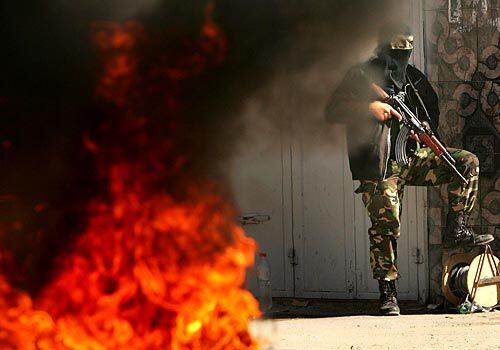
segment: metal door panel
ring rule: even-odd
[[[259,251],[267,252],[271,273],[271,279],[274,296],[293,297],[293,267],[288,256],[293,247],[291,232],[291,208],[290,159],[289,138],[287,132],[277,127],[271,128],[263,122],[259,122],[258,113],[254,110],[248,109],[243,117],[247,132],[230,164],[230,177],[234,197],[239,209],[240,215],[244,217],[243,228],[248,235],[256,240]],[[256,269],[252,268],[247,271],[245,286],[256,295],[257,289]]]
[[[297,297],[352,298],[354,291],[354,240],[352,220],[353,214],[353,206],[350,176],[345,148],[345,142],[339,142],[334,148],[329,145],[322,147],[312,144],[310,139],[300,138],[295,144],[293,160],[294,206],[294,239],[298,257],[295,275],[295,288]],[[344,138],[345,132],[343,126],[337,125],[332,127],[332,138],[337,139]]]

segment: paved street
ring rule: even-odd
[[[486,349],[500,349],[500,312],[478,313],[470,315],[450,314],[428,314],[426,309],[418,306],[406,306],[408,314],[397,317],[380,317],[375,315],[376,303],[368,302],[364,308],[362,303],[347,303],[318,304],[300,308],[282,308],[276,319],[253,322],[252,328],[257,337],[263,339],[263,349],[274,350],[371,349]],[[355,315],[358,308],[362,308],[361,315]],[[289,312],[290,317],[284,317]]]

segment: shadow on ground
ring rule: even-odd
[[[379,304],[378,300],[341,300],[319,299],[303,299],[281,298],[273,298],[273,307],[269,317],[275,319],[300,318],[317,318],[334,317],[357,316],[363,315],[366,316],[378,316],[378,310]],[[401,314],[406,315],[433,314],[446,313],[443,308],[437,308],[432,310],[415,302],[410,302],[400,301]]]

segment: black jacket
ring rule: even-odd
[[[346,123],[348,153],[351,172],[353,180],[377,180],[384,179],[390,152],[390,134],[391,123],[399,122],[392,118],[382,123],[372,116],[368,110],[369,103],[377,99],[369,87],[369,82],[374,82],[382,87],[389,93],[393,93],[393,84],[386,78],[385,63],[378,58],[374,58],[369,61],[351,68],[337,87],[330,99],[326,109],[326,118],[329,122]],[[407,80],[411,81],[415,89],[411,89],[408,98],[415,111],[420,119],[429,123],[434,132],[437,132],[439,113],[438,99],[436,93],[423,73],[409,64],[406,71]]]

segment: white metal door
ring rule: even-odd
[[[369,241],[367,231],[370,225],[366,211],[360,197],[353,194],[356,185],[352,180],[348,166],[345,146],[338,143],[333,147],[318,147],[319,140],[304,135],[304,119],[311,118],[311,112],[302,111],[295,122],[292,158],[293,186],[293,227],[295,247],[298,258],[295,274],[295,296],[302,297],[346,298],[374,299],[378,297],[378,286],[372,275],[369,263]],[[408,188],[405,193],[402,218],[401,237],[398,241],[398,264],[402,277],[398,282],[398,289],[401,299],[425,301],[427,290],[427,264],[426,214],[425,210],[426,192],[424,188]],[[416,33],[422,33],[421,19],[422,11],[420,0],[399,8],[398,17],[405,16],[412,22]],[[416,35],[413,62],[417,67],[423,67],[422,35]],[[332,138],[342,139],[342,128],[335,125]]]
[[[295,293],[297,297],[352,298],[355,292],[354,263],[353,196],[351,188],[352,184],[344,142],[341,139],[345,137],[344,126],[336,125],[331,128],[331,138],[339,141],[333,146],[328,144],[321,146],[312,143],[310,139],[296,132],[297,141],[293,156],[294,210],[294,239],[296,252],[298,257],[295,274]]]
[[[299,141],[297,153],[294,151],[293,163],[294,213],[293,227],[295,247],[298,259],[295,269],[295,296],[302,297],[377,299],[378,295],[378,286],[372,275],[370,267],[368,229],[371,225],[360,196],[353,193],[359,182],[351,180],[345,147],[321,148]],[[398,242],[398,266],[402,276],[398,283],[398,292],[401,299],[408,300],[416,300],[426,291],[419,291],[419,287],[425,288],[424,254],[426,241],[424,196],[421,189],[407,188],[404,197],[401,230],[402,234]],[[337,139],[345,137],[344,128],[335,125],[333,133]]]
[[[233,161],[230,174],[233,184],[233,193],[243,215],[248,217],[254,224],[244,226],[246,232],[258,242],[261,250],[268,253],[272,274],[273,296],[337,298],[376,298],[378,294],[376,281],[372,278],[369,263],[368,218],[360,197],[353,194],[356,185],[351,178],[345,146],[343,126],[331,126],[331,137],[338,141],[332,146],[307,134],[306,119],[322,120],[323,96],[315,96],[316,102],[302,107],[300,98],[307,98],[307,86],[302,86],[302,93],[298,93],[298,85],[304,82],[304,75],[294,78],[286,74],[284,81],[293,81],[293,89],[279,88],[275,96],[268,96],[267,101],[272,100],[276,115],[284,119],[277,128],[275,123],[278,118],[272,118],[274,125],[267,125],[270,111],[266,110],[266,118],[260,118],[261,108],[258,97],[245,108],[245,130],[250,130]],[[399,257],[398,262],[402,275],[398,289],[402,299],[425,300],[427,293],[427,261],[426,192],[423,188],[409,188],[405,194],[402,222],[402,234],[398,244]],[[416,33],[421,33],[421,0],[410,3],[404,12],[412,19]],[[417,67],[423,67],[422,37],[417,35],[413,59]],[[256,292],[255,272],[251,270],[247,275],[247,287]],[[324,83],[324,77],[311,76],[309,84]],[[293,128],[288,126],[291,113],[295,119]],[[293,99],[295,104],[292,112],[290,107]],[[330,127],[321,121],[325,129]]]
[[[259,106],[250,102],[243,119],[247,133],[238,147],[239,151],[232,161],[230,178],[232,182],[232,192],[243,219],[243,227],[247,234],[255,239],[259,246],[258,250],[267,253],[271,271],[271,279],[274,296],[293,297],[293,267],[289,255],[293,250],[290,209],[291,205],[290,158],[289,136],[286,130],[286,121],[282,126],[276,125],[270,126],[266,120],[262,120],[259,116]],[[247,270],[246,287],[256,295],[257,288],[255,268]]]

